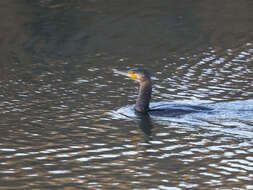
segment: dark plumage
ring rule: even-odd
[[[149,110],[149,105],[151,97],[152,89],[151,77],[150,72],[145,69],[140,68],[136,69],[132,69],[127,71],[122,71],[114,70],[116,73],[127,76],[135,80],[139,83],[139,91],[137,100],[135,106],[135,110],[139,112],[148,112]]]
[[[122,71],[114,70],[114,72],[122,75],[127,76],[136,81],[139,83],[139,88],[138,97],[135,106],[135,110],[142,113],[146,113],[148,112],[153,114],[151,115],[168,116],[174,116],[195,112],[204,111],[208,111],[212,110],[203,106],[194,105],[174,104],[169,104],[171,105],[165,107],[163,106],[159,108],[151,109],[149,107],[152,91],[152,86],[151,77],[150,73],[146,69],[140,68],[136,69],[132,69],[127,71]]]

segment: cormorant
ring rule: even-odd
[[[136,68],[138,69],[133,69],[126,71],[121,71],[114,69],[115,73],[129,77],[139,83],[139,88],[138,97],[136,101],[135,108],[136,111],[140,113],[151,113],[152,115],[167,116],[174,116],[195,112],[203,111],[207,111],[212,110],[204,106],[179,104],[170,104],[169,107],[165,106],[158,107],[152,108],[149,107],[152,91],[152,87],[151,76],[148,70],[141,68]]]

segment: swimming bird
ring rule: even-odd
[[[137,69],[133,69],[125,71],[120,71],[115,69],[113,70],[115,73],[129,77],[134,80],[138,82],[139,86],[138,95],[138,97],[135,104],[135,110],[140,113],[151,113],[152,115],[167,116],[174,116],[195,112],[211,110],[209,108],[202,106],[197,105],[179,104],[171,104],[164,106],[152,108],[149,107],[150,103],[152,91],[152,88],[151,75],[149,71],[143,68],[135,68]]]

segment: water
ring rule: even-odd
[[[253,68],[252,1],[241,0],[232,2],[228,1],[145,1],[141,2],[129,1],[43,1],[14,0],[0,3],[1,26],[0,45],[1,58],[0,82],[0,189],[183,189],[253,189],[253,117]],[[152,73],[153,87],[152,105],[175,103],[201,104],[213,109],[212,113],[197,113],[174,117],[148,117],[134,114],[133,107],[136,97],[137,84],[127,78],[116,76],[111,69],[125,69],[145,66]]]

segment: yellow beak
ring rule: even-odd
[[[137,78],[136,74],[133,74],[132,71],[127,71],[129,72],[124,71],[120,71],[115,69],[113,69],[114,72],[121,75],[127,76],[134,80],[138,79]]]
[[[131,74],[129,77],[134,80],[138,79],[137,78],[137,76],[135,74]]]

